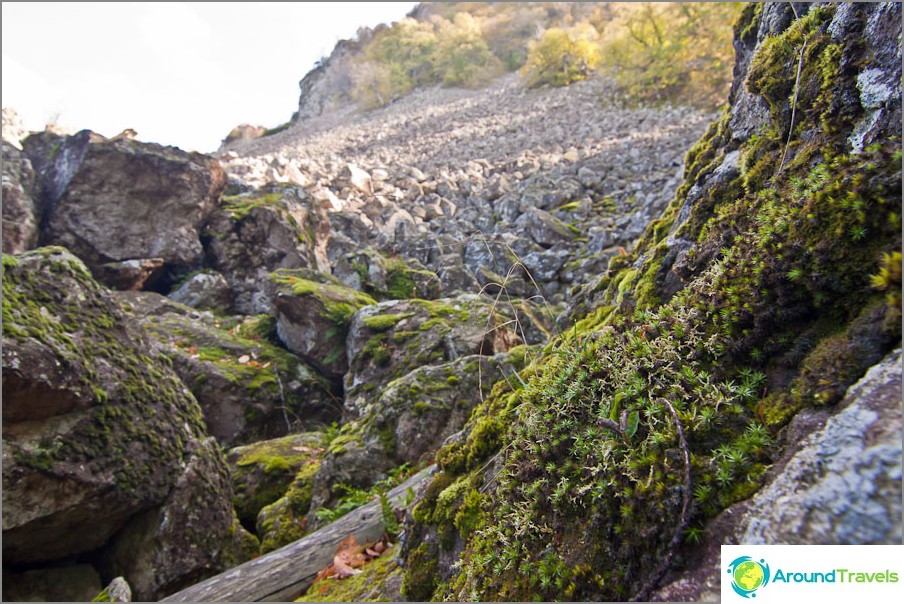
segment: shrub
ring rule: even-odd
[[[586,23],[567,29],[555,28],[547,29],[537,42],[531,43],[527,61],[522,69],[522,74],[528,87],[535,87],[547,84],[554,86],[565,86],[584,79],[598,66],[601,57],[597,31]]]

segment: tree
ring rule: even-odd
[[[599,64],[601,57],[598,32],[588,24],[582,23],[569,29],[555,28],[547,29],[538,40],[531,44],[527,60],[521,72],[527,86],[535,87],[545,84],[556,86],[564,86],[587,78]]]

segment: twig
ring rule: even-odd
[[[810,38],[809,34],[804,40],[800,53],[798,66],[794,90],[794,95],[792,103],[792,111],[788,137],[783,152],[777,174],[782,171],[793,133],[796,114],[796,108],[799,92],[803,60],[807,44]],[[792,12],[794,12],[795,20],[799,18],[796,10],[791,3]]]
[[[630,601],[635,602],[649,600],[650,593],[654,590],[669,569],[676,550],[681,542],[683,534],[689,523],[689,515],[691,500],[692,483],[689,451],[682,424],[676,410],[666,398],[660,398],[659,401],[669,409],[674,419],[685,463],[684,480],[684,491],[682,495],[682,505],[680,520],[671,540],[668,545],[666,554],[662,557],[660,565],[640,590]]]

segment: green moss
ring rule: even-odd
[[[436,579],[437,559],[427,543],[422,543],[409,555],[403,580],[402,593],[410,601],[429,601],[433,599],[433,595],[436,588]]]
[[[337,325],[344,327],[348,324],[353,314],[362,307],[376,304],[375,300],[370,296],[342,285],[324,276],[323,282],[314,281],[294,274],[288,270],[281,270],[271,274],[271,279],[279,285],[284,286],[295,296],[312,296],[320,302],[324,309],[324,316]],[[310,271],[305,271],[305,277],[312,277]]]
[[[360,573],[346,579],[339,580],[329,579],[315,582],[302,597],[294,601],[298,602],[354,602],[387,601],[382,599],[383,594],[379,588],[387,583],[390,577],[400,572],[397,562],[397,546],[393,545],[378,558],[369,562],[360,568]]]
[[[372,331],[379,332],[387,331],[393,328],[396,324],[405,319],[414,316],[414,313],[400,313],[396,314],[382,314],[364,318],[364,325]]]

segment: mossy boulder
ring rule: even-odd
[[[209,433],[225,446],[246,444],[307,429],[337,420],[339,412],[334,386],[309,365],[277,344],[274,318],[264,315],[253,317],[221,317],[189,308],[153,292],[122,292],[115,295],[139,320],[153,336],[160,351],[172,359],[174,367],[201,405]]]
[[[389,258],[374,250],[363,250],[348,254],[334,265],[333,274],[352,288],[366,292],[377,300],[401,300],[413,298],[426,299],[435,299],[440,297],[443,287],[441,280],[435,272],[428,270],[417,260],[398,257]]]
[[[200,267],[204,256],[199,230],[214,206],[227,181],[218,160],[198,153],[187,153],[176,148],[129,140],[108,141],[87,130],[70,137],[60,137],[46,131],[23,140],[24,153],[36,170],[41,205],[46,208],[45,227],[40,243],[64,245],[85,262],[95,276],[116,287],[132,289],[134,284],[122,281],[131,267],[124,267],[125,272],[112,270],[114,263],[160,258],[162,262],[152,276],[144,276],[143,288],[165,288],[179,275]]]
[[[281,547],[299,539],[308,532],[307,517],[312,501],[313,482],[320,466],[320,457],[313,459],[296,473],[284,494],[273,503],[262,508],[257,518],[256,531],[260,538],[260,552],[265,553]]]
[[[273,304],[276,311],[277,329],[280,338],[289,350],[297,354],[316,367],[329,379],[339,380],[349,368],[346,353],[346,337],[353,314],[365,306],[375,304],[375,300],[366,294],[348,287],[332,276],[309,270],[278,270],[270,276],[277,289]]]
[[[325,252],[317,247],[318,233],[322,236],[329,231],[329,219],[316,208],[303,188],[287,185],[270,185],[259,190],[231,195],[224,195],[219,206],[212,212],[203,232],[206,264],[223,275],[231,288],[234,311],[251,315],[272,312],[273,285],[269,274],[278,269],[313,268],[326,266],[324,257],[318,260],[318,252],[322,256]]]
[[[503,305],[495,306],[492,298],[485,296],[463,295],[455,298],[428,301],[424,300],[387,301],[364,309],[354,315],[347,339],[349,370],[345,378],[346,407],[359,416],[367,415],[370,406],[380,394],[380,386],[403,376],[420,367],[443,364],[467,355],[492,356],[522,343],[515,331],[509,327],[510,317]]]
[[[155,352],[146,333],[91,276],[84,264],[63,248],[41,248],[15,256],[3,256],[3,555],[5,567],[29,564],[32,568],[62,559],[116,547],[126,532],[135,531],[143,516],[177,506],[175,497],[192,500],[191,515],[209,519],[200,531],[196,522],[169,525],[165,539],[147,541],[145,554],[155,559],[156,576],[145,583],[139,599],[155,599],[171,586],[215,573],[233,563],[234,515],[221,516],[222,500],[232,498],[230,486],[208,477],[227,473],[219,450],[209,444],[199,405],[172,368],[169,359]],[[186,477],[203,459],[205,480]]]
[[[322,432],[306,432],[259,442],[231,449],[226,458],[231,468],[235,509],[244,526],[254,529],[261,510],[284,496],[299,474],[311,474],[310,466],[317,467],[324,451],[322,447]],[[307,512],[306,508],[301,515]]]

